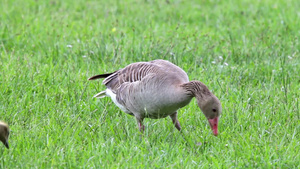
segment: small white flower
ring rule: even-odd
[[[289,59],[294,59],[290,56],[288,56]]]
[[[170,52],[170,55],[174,56],[175,54],[172,52]]]
[[[212,64],[216,64],[216,62],[214,61],[212,61]]]
[[[228,66],[228,63],[225,62],[224,65],[227,66]]]
[[[84,55],[82,57],[86,58],[88,56]]]
[[[220,58],[218,59],[223,60],[223,57],[221,56],[218,57]]]
[[[229,144],[225,144],[226,148],[228,145]]]
[[[67,45],[68,48],[72,48],[72,45]]]

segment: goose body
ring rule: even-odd
[[[217,135],[217,128],[218,118],[221,112],[221,105],[219,101],[208,89],[204,84],[198,81],[189,81],[188,75],[181,68],[166,60],[156,60],[148,62],[141,62],[133,63],[119,70],[112,73],[97,75],[88,79],[93,80],[100,78],[105,78],[103,83],[107,88],[106,90],[99,93],[94,96],[95,97],[101,98],[108,95],[120,109],[125,112],[136,117],[140,130],[145,130],[142,122],[144,118],[150,118],[154,119],[163,118],[170,116],[176,128],[179,130],[181,129],[180,125],[177,119],[177,110],[182,107],[186,106],[191,101],[193,97],[196,97],[199,106],[210,122],[211,126],[215,126],[214,134]]]
[[[7,124],[3,122],[0,121],[0,141],[7,147],[5,148],[9,148],[8,140],[9,134],[9,128]]]

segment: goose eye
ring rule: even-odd
[[[214,112],[218,111],[216,109],[212,109],[213,113]]]

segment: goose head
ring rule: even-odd
[[[3,122],[0,122],[0,141],[7,147],[5,148],[9,148],[8,140],[9,136],[9,128],[7,124]]]
[[[203,99],[204,98],[199,99],[196,97],[197,98],[197,102],[199,107],[208,120],[214,135],[217,136],[218,134],[218,126],[219,116],[221,115],[222,111],[222,107],[220,102],[218,98],[212,94],[210,94],[210,95]]]

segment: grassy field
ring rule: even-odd
[[[0,0],[0,120],[6,121],[11,126],[10,150],[0,144],[0,168],[164,168],[298,168],[300,164],[300,74],[300,41],[300,0],[263,0],[228,1],[212,0],[187,1],[173,0],[157,1],[147,0],[102,1],[90,0],[43,0]],[[120,111],[109,98],[98,100],[91,96],[106,88],[98,81],[86,81],[90,76],[122,68],[132,62],[153,60],[154,59],[166,59],[183,68],[188,74],[191,80],[199,80],[206,84],[222,102],[223,112],[219,126],[219,137],[213,136],[207,121],[194,100],[187,106],[179,111],[179,120],[183,129],[182,135],[173,126],[169,118],[157,120],[145,119],[146,130],[144,136],[139,133],[134,118]]]

